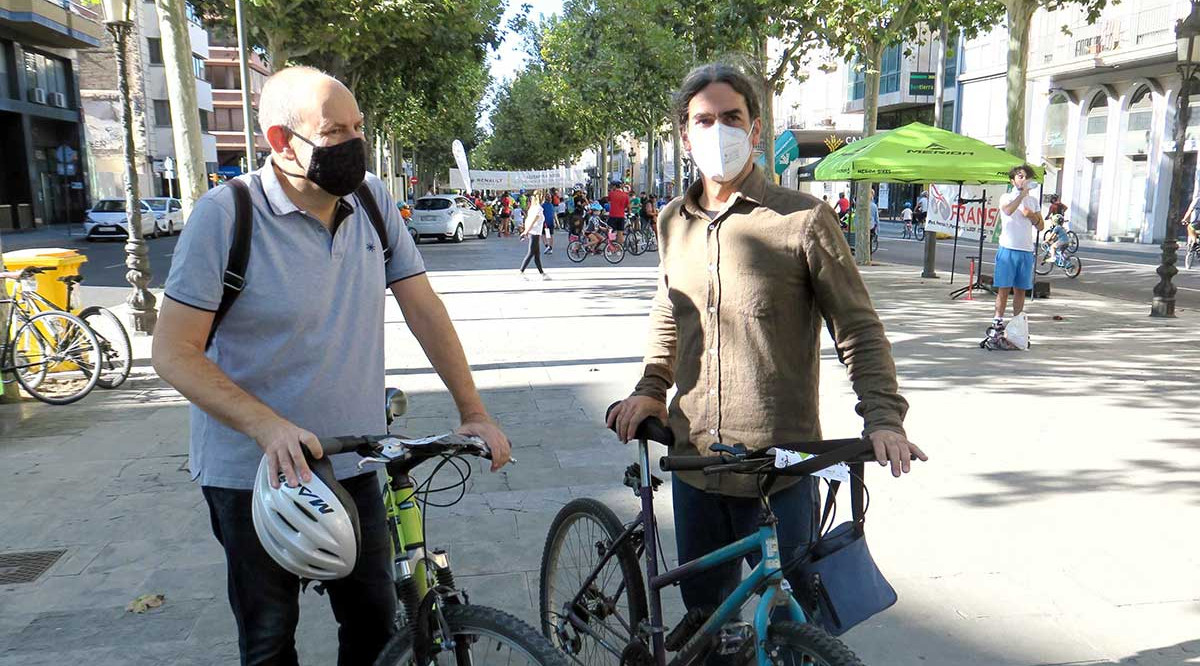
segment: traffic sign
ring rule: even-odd
[[[418,178],[414,176],[409,179],[410,184],[415,186],[418,182]]]

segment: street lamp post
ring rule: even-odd
[[[126,278],[134,289],[126,299],[131,311],[131,322],[135,331],[152,335],[157,320],[156,299],[146,287],[151,278],[147,246],[142,234],[141,203],[138,188],[133,130],[132,106],[130,97],[126,56],[126,45],[129,32],[133,25],[130,15],[130,4],[128,0],[103,0],[107,27],[114,37],[114,48],[118,72],[118,87],[122,106],[124,137],[125,178],[124,183],[128,228],[128,240],[125,247],[127,272]]]
[[[1187,127],[1190,113],[1189,100],[1193,79],[1200,70],[1200,2],[1193,0],[1189,16],[1177,24],[1177,66],[1181,76],[1181,84],[1178,100],[1175,129],[1175,143],[1173,173],[1173,185],[1180,193],[1185,186],[1182,176]],[[1178,272],[1176,267],[1178,246],[1174,219],[1168,216],[1162,247],[1161,262],[1157,270],[1160,280],[1154,288],[1151,316],[1175,318],[1175,301],[1177,289],[1171,281]]]

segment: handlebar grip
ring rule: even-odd
[[[660,469],[664,471],[698,471],[714,465],[721,464],[722,460],[718,457],[710,456],[662,456],[659,461]]]
[[[322,448],[323,453],[327,456],[345,452],[353,451],[360,446],[370,443],[368,438],[359,436],[340,436],[336,437],[320,438],[319,442]],[[302,447],[307,458],[310,455],[306,447]]]
[[[658,442],[670,448],[674,445],[674,438],[673,433],[658,417],[649,416],[638,425],[635,435],[635,439],[644,439]],[[612,411],[620,402],[619,401],[610,405],[606,411],[606,422],[608,416]]]

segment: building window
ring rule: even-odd
[[[202,109],[199,112],[199,116],[200,128],[203,133],[209,133],[209,116],[210,112]]]
[[[235,108],[216,108],[213,113],[213,130],[230,132],[233,131],[242,131],[244,127],[243,119],[241,109]]]
[[[848,70],[848,93],[850,101],[861,100],[865,98],[865,69],[854,63]]]
[[[955,49],[947,47],[945,50],[945,74],[943,84],[947,88],[956,86],[957,80],[957,54]]]
[[[190,3],[185,3],[186,16],[189,23],[198,27],[202,27],[201,18],[195,7]]]
[[[895,45],[885,49],[881,62],[880,95],[898,92],[900,88],[901,68],[901,45]]]
[[[168,100],[153,100],[154,110],[154,116],[155,126],[160,127],[170,127],[172,123],[169,102]]]
[[[153,65],[164,65],[161,43],[161,39],[157,38],[147,38],[149,55],[149,63]]]
[[[9,49],[7,43],[0,43],[0,98],[9,98],[11,94],[9,86],[9,74],[10,70],[8,53]]]
[[[28,101],[64,107],[68,106],[66,100],[70,99],[68,70],[64,60],[30,51],[25,51],[24,56],[26,83],[29,98]]]
[[[193,62],[193,67],[195,78],[205,80],[206,78],[206,69],[205,60],[193,54],[192,58]]]
[[[1086,134],[1091,135],[1102,135],[1107,131],[1108,109],[1108,96],[1102,93],[1096,96],[1089,107],[1086,126]]]

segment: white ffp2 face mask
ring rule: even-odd
[[[743,129],[714,122],[710,127],[693,129],[689,134],[692,158],[699,169],[704,175],[716,182],[723,183],[736,178],[742,171],[751,155],[751,146],[749,134]]]

